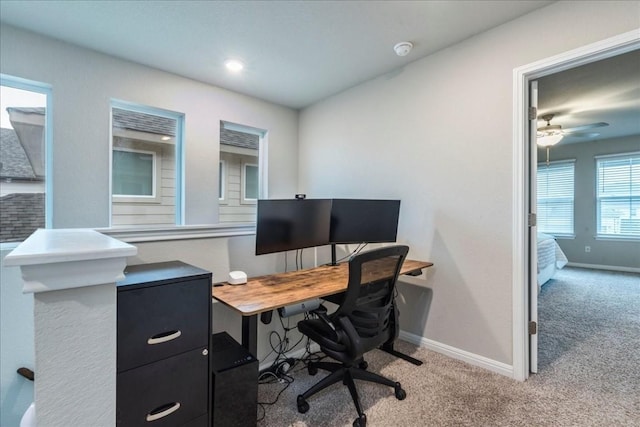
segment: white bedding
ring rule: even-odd
[[[553,236],[543,233],[537,233],[537,244],[538,266],[537,270],[538,276],[537,282],[540,288],[544,284],[554,275],[557,270],[562,268],[567,264],[568,260]]]

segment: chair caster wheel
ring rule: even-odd
[[[303,414],[307,412],[309,409],[309,405],[308,403],[302,395],[297,396],[297,404],[298,412]]]
[[[395,392],[395,397],[399,400],[404,400],[406,397],[406,393],[404,389],[402,389],[400,383],[396,383],[394,390]]]
[[[359,368],[363,370],[367,370],[368,366],[368,362],[367,362],[363,360],[363,361],[358,364]]]
[[[311,362],[307,365],[309,375],[314,376],[318,373],[318,369],[316,365]]]
[[[363,414],[353,422],[353,427],[366,427],[366,416],[367,415]]]

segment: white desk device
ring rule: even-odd
[[[247,282],[247,275],[245,272],[241,271],[231,271],[229,274],[228,284],[235,285],[246,284]]]

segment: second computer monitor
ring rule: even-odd
[[[373,243],[396,242],[400,204],[400,200],[378,200],[356,199],[332,199],[330,241],[335,244],[358,243]]]

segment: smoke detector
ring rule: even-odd
[[[406,56],[412,50],[413,46],[412,42],[405,41],[404,42],[400,42],[395,45],[394,48],[395,53],[399,56]]]

